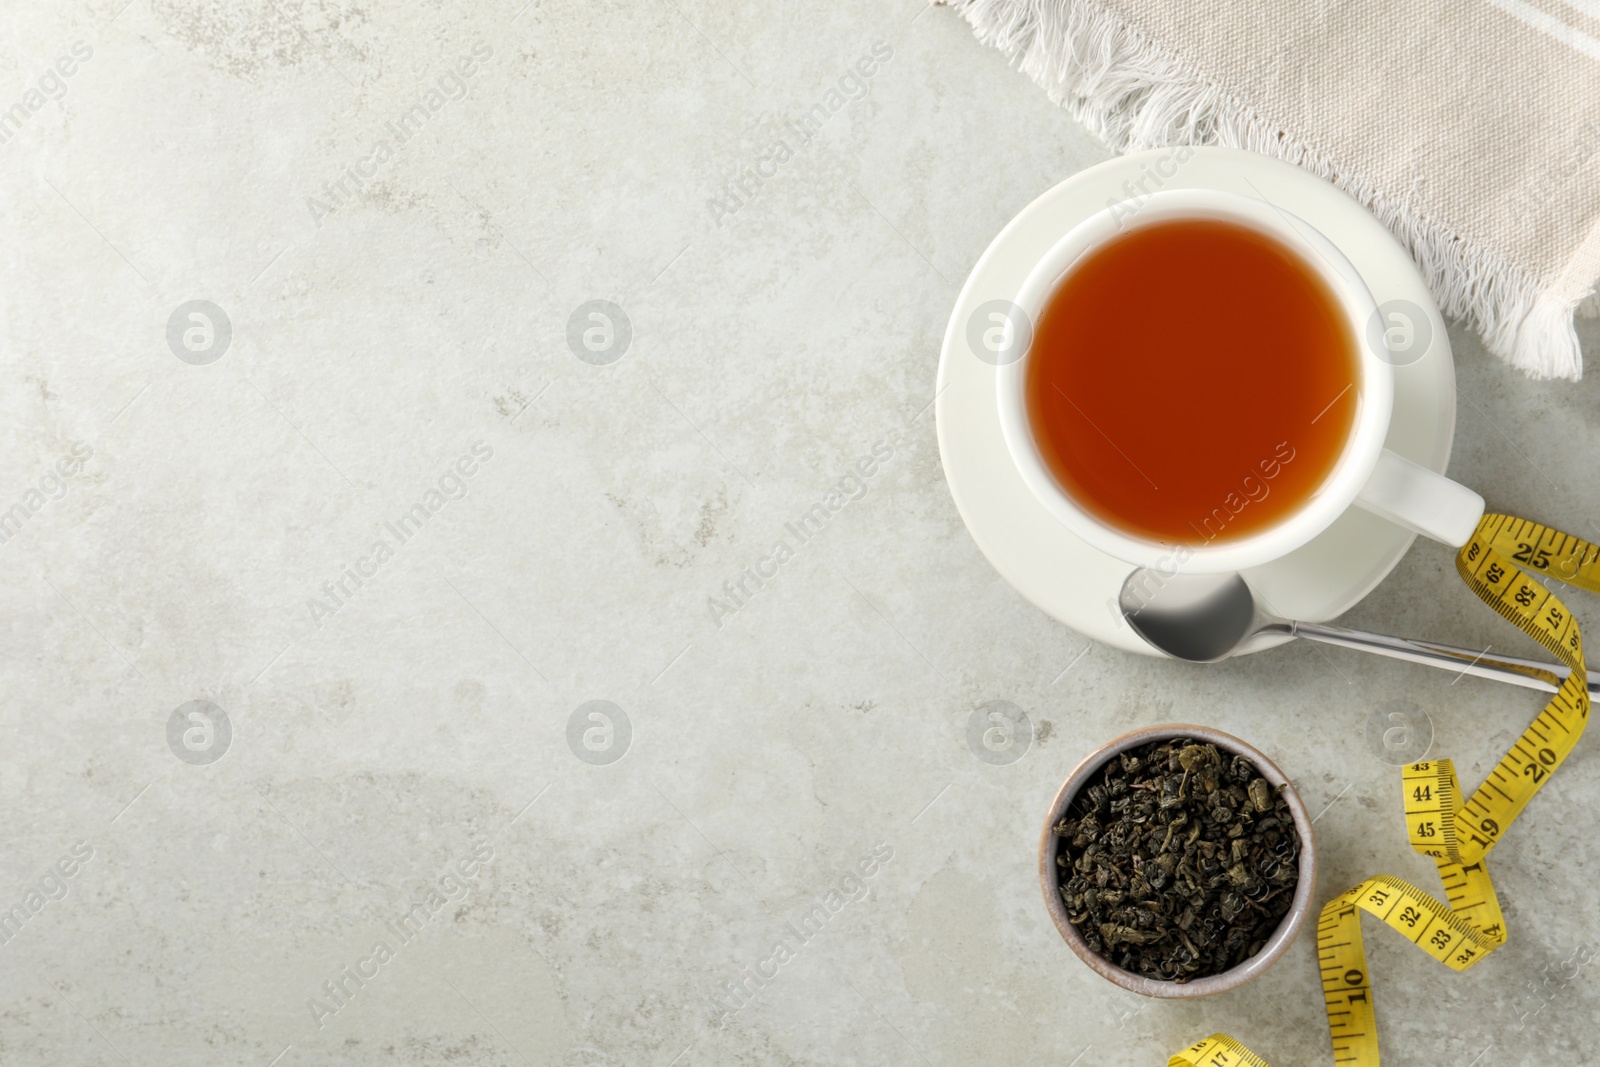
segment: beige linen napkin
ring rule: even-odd
[[[1275,155],[1324,176],[1368,206],[1412,252],[1442,310],[1475,325],[1492,351],[1534,377],[1579,378],[1582,363],[1573,314],[1600,311],[1594,288],[1600,276],[1600,0],[952,0],[982,41],[994,45],[1117,151],[1186,144],[1223,144]]]

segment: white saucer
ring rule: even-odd
[[[1442,474],[1449,460],[1455,420],[1454,369],[1445,326],[1410,256],[1365,208],[1329,183],[1291,165],[1240,150],[1201,147],[1179,165],[1171,149],[1122,156],[1072,176],[1039,197],[1005,227],[978,261],[955,304],[943,343],[936,396],[938,439],[944,469],[955,503],[978,546],[1003,577],[1033,603],[1074,630],[1113,647],[1155,655],[1114,610],[1117,594],[1133,567],[1093,549],[1058,523],[1032,495],[1012,464],[999,425],[994,366],[974,353],[968,342],[968,319],[985,301],[1014,298],[1029,271],[1059,237],[1088,216],[1127,196],[1123,183],[1145,181],[1145,189],[1199,187],[1261,197],[1308,221],[1335,243],[1359,271],[1378,304],[1402,299],[1425,311],[1431,327],[1430,344],[1414,362],[1396,367],[1394,409],[1387,447]],[[1354,507],[1317,538],[1281,559],[1243,573],[1278,614],[1321,622],[1342,614],[1369,592],[1397,565],[1415,535]],[[1258,643],[1250,652],[1281,642],[1281,638]]]

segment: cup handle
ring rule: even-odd
[[[1481,495],[1386,448],[1355,502],[1365,509],[1398,525],[1453,547],[1460,547],[1470,539],[1485,510],[1485,502]]]

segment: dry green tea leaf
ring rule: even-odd
[[[1146,745],[1109,760],[1080,791],[1053,832],[1061,839],[1057,860],[1060,890],[1069,918],[1091,948],[1125,970],[1151,978],[1181,982],[1225,972],[1261,950],[1290,907],[1298,879],[1299,838],[1287,803],[1244,756],[1226,756],[1211,744],[1176,738]]]

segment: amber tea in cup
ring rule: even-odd
[[[1360,398],[1361,367],[1358,341],[1336,295],[1312,263],[1268,234],[1232,219],[1172,218],[1134,228],[1090,250],[1065,273],[1047,299],[1035,327],[1023,384],[1028,424],[1042,462],[1065,493],[1098,521],[1138,538],[1168,545],[1226,543],[1272,528],[1312,498],[1336,466],[1353,431]]]

